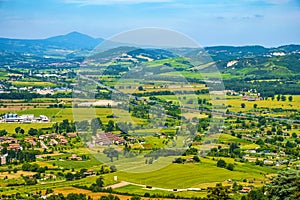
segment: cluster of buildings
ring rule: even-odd
[[[258,148],[254,148],[256,149],[250,149],[245,151],[246,154],[244,155],[246,156],[242,157],[250,162],[256,162],[257,159],[263,162],[264,165],[275,166],[279,167],[280,166],[292,162],[292,160],[289,160],[286,155],[285,152],[281,151],[275,153],[270,151],[271,150],[257,151]],[[266,157],[264,158],[260,157],[263,153]],[[285,158],[287,159],[282,159]]]
[[[48,95],[46,94],[52,95],[58,93],[68,93],[72,92],[72,89],[64,87],[45,87],[41,85],[33,86],[23,86],[21,87],[17,85],[10,85],[0,84],[0,94],[9,94],[13,92],[22,92],[26,91],[27,92],[34,93],[42,95]],[[22,79],[18,76],[16,77],[9,77],[10,81],[18,81]],[[44,77],[56,77],[55,75],[51,76],[52,75],[44,75]],[[42,75],[39,77],[43,77]],[[59,77],[58,74],[57,77]]]
[[[37,88],[33,90],[35,93],[43,95],[49,94],[52,95],[56,93],[65,92],[72,92],[72,90],[68,88],[45,88],[39,89],[41,88]]]
[[[4,137],[0,137],[0,150],[4,149],[3,148],[2,146],[7,144],[7,150],[14,150],[16,151],[23,150],[23,148],[18,142],[15,138],[11,137],[10,137],[2,136]],[[7,157],[8,155],[7,153],[3,155],[0,155],[0,165],[5,165],[7,161]]]
[[[71,160],[82,161],[82,157],[80,157],[76,154],[72,154],[72,155],[69,159]]]
[[[68,143],[68,141],[65,136],[59,134],[53,133],[50,134],[40,135],[38,139],[42,141],[49,141],[46,143],[50,146],[58,146],[67,145]],[[77,137],[77,133],[67,133],[67,136],[71,138]],[[43,145],[44,147],[42,148],[47,148]]]
[[[121,137],[120,138],[120,134],[114,134],[110,132],[99,132],[93,140],[93,145],[97,145],[106,146],[113,144],[117,144],[120,145],[125,144],[125,140]]]
[[[24,143],[30,144],[31,146],[36,147],[39,143],[43,149],[48,149],[47,145],[50,146],[55,146],[66,145],[69,143],[67,137],[69,138],[73,138],[77,137],[77,133],[67,133],[66,136],[54,133],[49,134],[41,135],[39,137],[29,136],[25,138],[24,139]],[[18,140],[12,137],[5,136],[1,136],[3,137],[0,137],[0,152],[4,147],[4,146],[9,150],[19,151],[23,150],[23,148],[20,144]],[[5,155],[0,155],[0,165],[5,165],[8,154],[3,154]]]
[[[22,150],[22,146],[18,143],[17,139],[13,138],[14,137],[10,137],[2,136],[4,137],[0,137],[0,150],[2,149],[2,145],[7,144],[8,144],[7,149],[8,150]]]
[[[0,122],[8,123],[11,122],[29,123],[34,122],[40,122],[45,123],[50,122],[49,118],[48,117],[44,115],[39,115],[41,116],[36,117],[32,114],[30,114],[18,116],[18,114],[10,113],[11,114],[6,113],[4,116],[0,117]]]

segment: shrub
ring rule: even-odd
[[[229,163],[226,168],[227,169],[231,171],[235,170],[234,169],[234,164],[230,163]]]
[[[224,168],[226,167],[226,162],[224,160],[220,159],[219,161],[218,159],[217,166],[217,167]]]

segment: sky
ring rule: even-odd
[[[45,38],[53,36],[66,34],[73,31],[77,31],[95,37],[108,38],[121,32],[144,27],[156,27],[169,29],[177,31],[186,35],[197,41],[201,46],[232,45],[238,46],[247,45],[261,45],[269,47],[278,46],[288,44],[300,44],[300,0],[0,0],[0,37],[34,39]]]

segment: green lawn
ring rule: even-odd
[[[218,139],[219,142],[228,143],[239,143],[247,145],[245,144],[250,144],[252,143],[243,139],[241,139],[237,137],[227,134],[220,134],[220,137]]]
[[[47,163],[53,164],[53,163],[60,168],[64,168],[73,169],[71,168],[77,169],[81,169],[86,168],[84,169],[89,169],[93,168],[98,167],[101,165],[101,162],[92,156],[90,154],[90,159],[85,161],[77,161],[65,160],[63,159],[62,161],[56,160],[58,161],[47,161]],[[70,154],[69,157],[71,156]]]
[[[18,123],[0,123],[0,130],[6,130],[8,133],[13,134],[15,133],[15,128],[20,127],[24,130],[26,134],[30,128],[34,128],[38,129],[43,128],[51,128],[53,123],[32,123],[28,124]]]
[[[254,178],[263,180],[264,178],[261,173],[267,174],[276,172],[277,171],[264,167],[254,167],[249,164],[237,164],[235,171],[230,171],[226,169],[216,167],[216,161],[211,160],[202,158],[202,162],[199,164],[171,164],[167,166],[156,171],[141,173],[131,173],[119,171],[113,175],[117,175],[119,180],[127,181],[139,184],[149,185],[158,187],[167,188],[181,188],[196,187],[202,184],[206,183],[210,183],[221,182],[231,179],[237,181],[241,181],[246,178],[248,179],[252,179]],[[112,178],[112,173],[105,176]]]

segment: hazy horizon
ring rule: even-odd
[[[209,47],[226,46],[240,47],[249,46],[261,46],[267,48],[276,48],[281,46],[290,45],[300,45],[300,43],[287,43],[289,44],[284,44],[272,46],[268,46],[259,44],[245,44],[241,45],[227,44],[221,44],[211,45],[201,46],[204,47]],[[88,34],[77,31],[71,31],[71,32],[59,34],[57,35],[52,35],[47,37],[35,38],[18,38],[0,37],[0,38],[13,39],[33,40],[42,40],[47,39],[53,37],[60,36],[64,36],[69,34],[72,33],[76,32],[81,34],[86,35],[93,38],[94,39],[101,39],[105,40],[109,38],[98,37],[94,37]]]
[[[42,1],[10,0],[0,0],[0,9],[1,25],[0,37],[24,39],[42,39],[54,36],[66,34],[75,31],[97,38],[108,38],[118,33],[138,28],[149,27],[156,27],[174,30],[182,33],[194,39],[202,46],[214,46],[227,45],[232,46],[259,45],[267,47],[274,47],[291,44],[300,44],[300,24],[296,22],[300,20],[300,3],[296,0],[234,0],[229,2],[213,0],[206,0],[198,1],[188,0],[183,2],[179,0],[66,0],[48,0]]]

